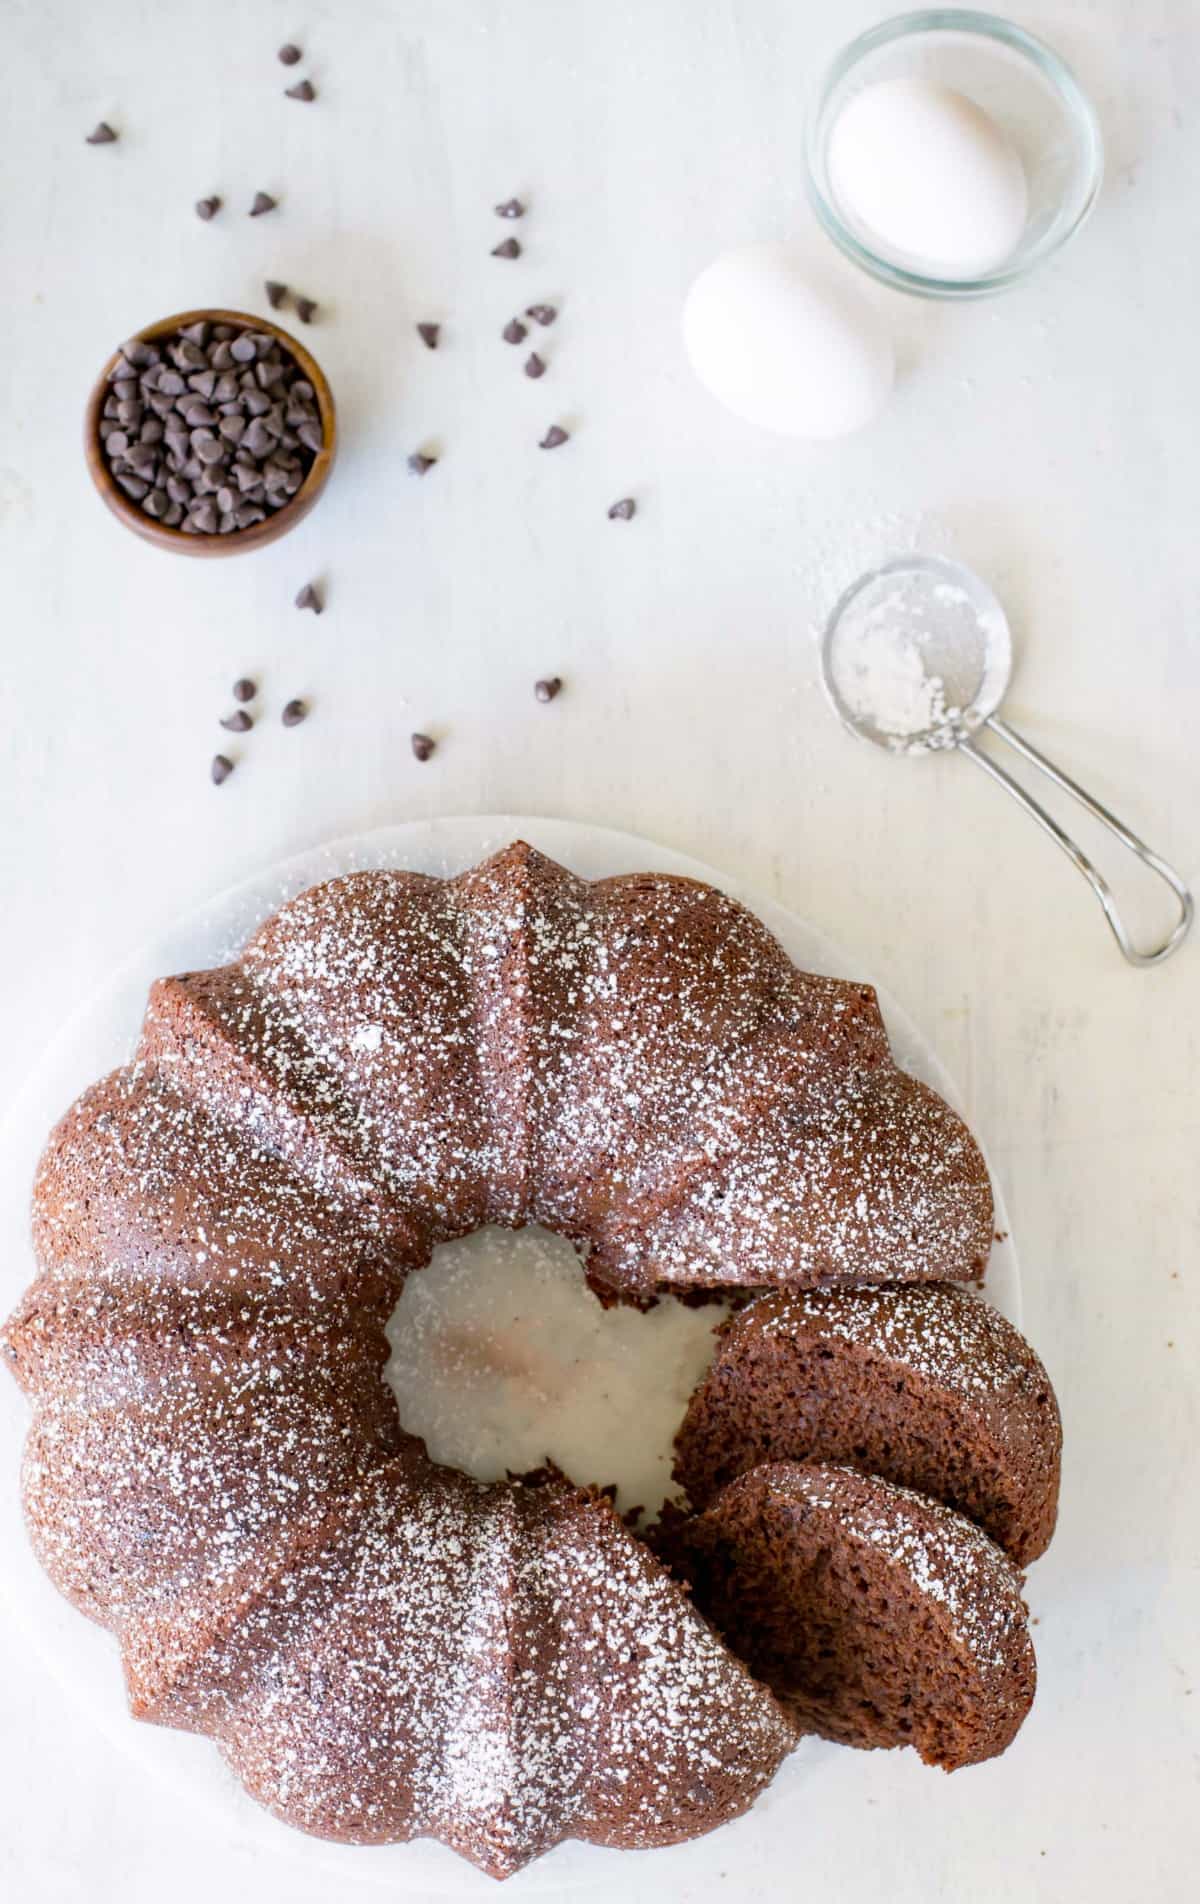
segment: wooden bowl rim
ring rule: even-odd
[[[203,308],[170,315],[129,333],[108,357],[91,391],[85,411],[84,442],[87,464],[94,486],[114,515],[136,534],[175,553],[206,556],[240,554],[272,542],[293,528],[316,502],[328,478],[337,448],[336,406],[327,377],[314,357],[302,342],[276,322],[242,311],[220,308]],[[323,444],[295,495],[281,508],[248,528],[225,535],[189,535],[150,517],[121,491],[104,455],[98,428],[111,372],[122,353],[124,341],[154,342],[199,321],[246,327],[269,333],[291,353],[313,388],[322,422]]]

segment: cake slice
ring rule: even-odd
[[[777,1463],[752,1469],[725,1488],[703,1514],[677,1524],[671,1537],[676,1564],[692,1585],[695,1602],[801,1729],[860,1749],[912,1744],[925,1762],[951,1770],[996,1756],[1010,1744],[1032,1704],[1037,1674],[1018,1574],[1004,1554],[972,1523],[912,1491],[838,1466]]]
[[[711,1369],[693,1395],[676,1441],[675,1474],[695,1507],[703,1508],[720,1488],[758,1463],[786,1460],[839,1462],[931,1495],[977,1522],[1021,1567],[1046,1550],[1057,1513],[1062,1433],[1057,1403],[1044,1366],[1018,1331],[993,1308],[955,1284],[917,1286],[770,1294],[751,1303],[725,1326]]]

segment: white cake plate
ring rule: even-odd
[[[51,1126],[85,1085],[128,1058],[138,1033],[148,985],[158,975],[222,963],[280,903],[312,884],[353,869],[394,866],[443,875],[457,872],[520,837],[590,879],[637,870],[673,873],[704,879],[752,907],[800,968],[872,982],[869,956],[842,956],[808,923],[753,894],[719,871],[634,836],[565,821],[494,815],[407,823],[333,843],[271,867],[155,938],[68,1021],[0,1126],[0,1235],[4,1242],[0,1311],[7,1315],[35,1270],[28,1238],[28,1193],[38,1154]],[[496,1899],[496,1886],[433,1841],[373,1848],[342,1848],[303,1837],[278,1823],[244,1796],[211,1741],[136,1723],[127,1714],[118,1656],[110,1636],[86,1621],[57,1595],[32,1557],[19,1510],[18,1472],[28,1410],[13,1382],[0,1381],[0,1594],[49,1672],[148,1777],[165,1779],[189,1801],[209,1804],[222,1828],[253,1838],[272,1859],[318,1861],[343,1888],[362,1886],[409,1898]],[[587,1892],[629,1895],[646,1884],[663,1897],[701,1896],[718,1869],[737,1872],[746,1889],[799,1864],[805,1831],[802,1786],[838,1748],[811,1739],[792,1755],[754,1810],[714,1837],[655,1852],[619,1853],[576,1843],[563,1845],[505,1885],[505,1899]],[[955,1103],[956,1095],[927,1041],[893,1000],[881,993],[881,1005],[896,1059]],[[1020,1323],[1020,1272],[1006,1212],[997,1189],[996,1243],[986,1281],[989,1298],[1010,1320]],[[906,1761],[906,1754],[872,1755],[872,1760]]]

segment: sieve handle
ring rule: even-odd
[[[1081,787],[1002,720],[993,715],[983,724],[1094,816],[1130,852],[1169,886],[1179,903],[1179,917],[1169,935],[1156,948],[1140,952],[1134,945],[1106,881],[1072,838],[1007,771],[967,739],[957,748],[1008,792],[1067,855],[1094,891],[1124,958],[1137,968],[1161,964],[1182,944],[1191,927],[1194,913],[1193,896],[1178,873]]]

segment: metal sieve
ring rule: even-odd
[[[1002,606],[988,585],[963,565],[937,557],[905,555],[868,572],[846,590],[832,611],[823,636],[821,661],[824,684],[839,718],[853,734],[897,754],[920,754],[952,748],[978,766],[1019,803],[1066,854],[1094,891],[1123,956],[1132,964],[1143,968],[1163,962],[1180,946],[1190,930],[1194,909],[1192,895],[1178,873],[1109,811],[997,715],[1011,674],[1012,650],[1008,621]],[[1124,847],[1169,886],[1178,903],[1179,916],[1169,935],[1151,950],[1136,949],[1106,881],[1079,846],[1012,775],[974,743],[974,735],[986,728],[1097,819]]]

